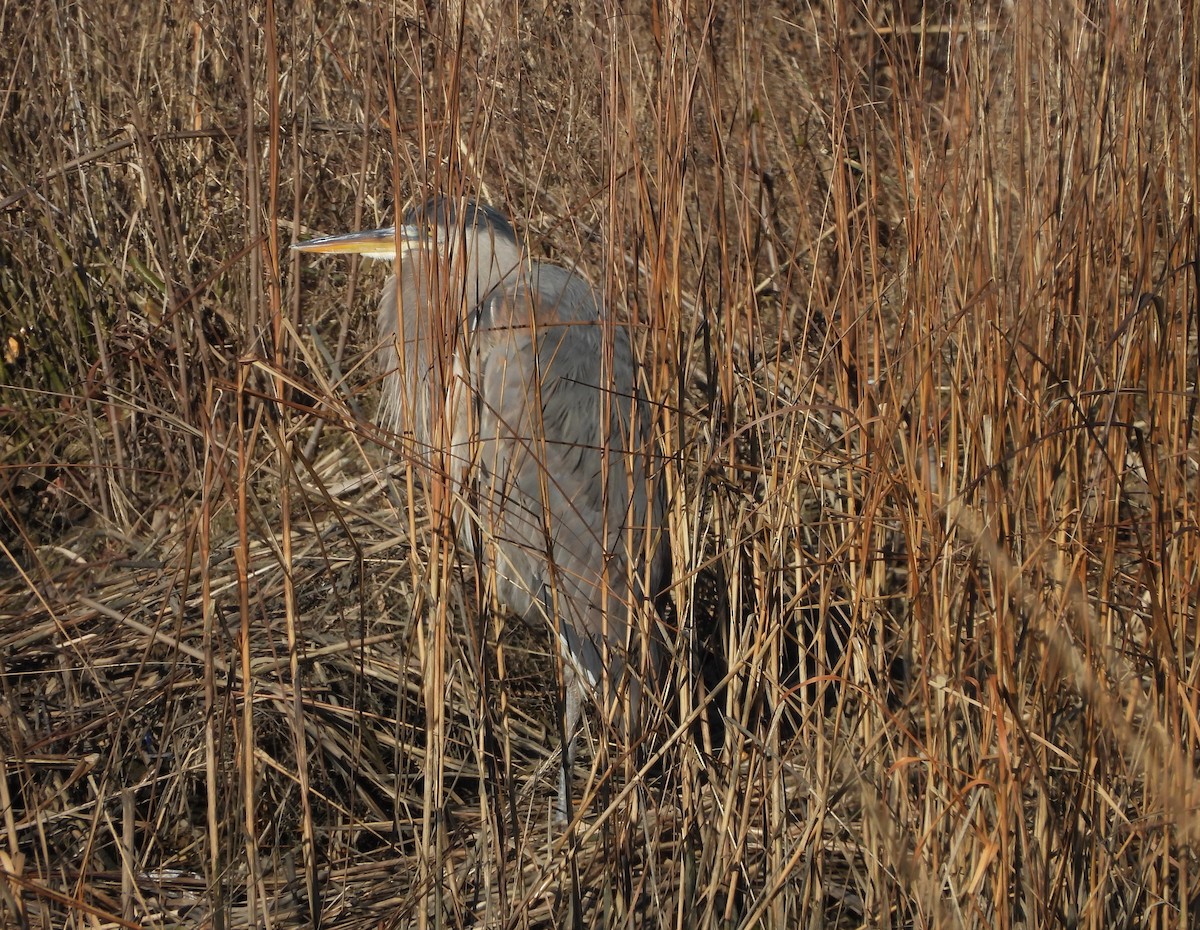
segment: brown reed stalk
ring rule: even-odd
[[[1197,28],[1188,5],[942,4],[615,3],[156,8],[105,0],[76,6],[37,2],[0,8],[0,502],[0,741],[3,751],[0,923],[18,926],[487,926],[1188,927],[1195,923],[1197,317],[1196,312]],[[366,265],[282,261],[292,236],[389,224],[433,190],[474,195],[508,211],[533,255],[581,268],[637,343],[666,461],[678,638],[669,703],[639,754],[624,753],[596,714],[573,781],[584,812],[569,833],[549,828],[560,681],[553,644],[492,611],[486,583],[452,543],[453,489],[440,468],[423,475],[375,425],[374,306],[385,272]],[[451,320],[430,320],[448,359],[456,344]]]

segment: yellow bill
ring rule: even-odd
[[[293,244],[292,249],[299,251],[335,254],[359,254],[375,260],[393,260],[419,243],[423,237],[423,230],[415,226],[401,226],[376,229],[343,234],[324,236]]]

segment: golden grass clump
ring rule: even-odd
[[[1200,833],[1200,452],[1196,194],[1200,155],[1200,27],[1190,4],[953,3],[502,3],[149,6],[114,0],[67,5],[34,0],[0,8],[0,614],[0,925],[19,927],[267,927],[1186,928],[1197,925]],[[545,637],[483,610],[478,578],[448,546],[438,495],[409,477],[393,440],[374,427],[373,310],[384,272],[349,262],[300,260],[287,246],[310,232],[383,226],[432,190],[467,192],[511,214],[534,255],[581,268],[634,330],[667,458],[677,626],[707,656],[705,672],[677,661],[671,707],[636,759],[595,738],[576,766],[574,827],[550,827],[557,740],[554,658]]]

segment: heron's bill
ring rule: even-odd
[[[345,254],[360,254],[368,258],[380,260],[394,260],[398,252],[402,254],[421,240],[421,230],[413,225],[398,228],[393,227],[320,237],[293,244],[292,249],[300,251]]]

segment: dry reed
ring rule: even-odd
[[[1032,3],[482,3],[152,7],[115,0],[69,5],[35,1],[0,6],[0,576],[0,923],[21,927],[559,926],[979,928],[1193,927],[1197,908],[1198,576],[1197,309],[1198,25],[1191,5]],[[369,357],[378,270],[291,257],[286,245],[307,233],[384,225],[431,189],[468,191],[509,211],[536,255],[582,267],[636,334],[667,454],[678,623],[715,655],[705,687],[681,687],[640,768],[600,747],[581,756],[574,788],[584,814],[566,835],[549,827],[557,728],[546,639],[480,609],[475,578],[447,544],[445,495],[404,477],[389,495]],[[706,700],[724,709],[725,738],[708,728]]]

